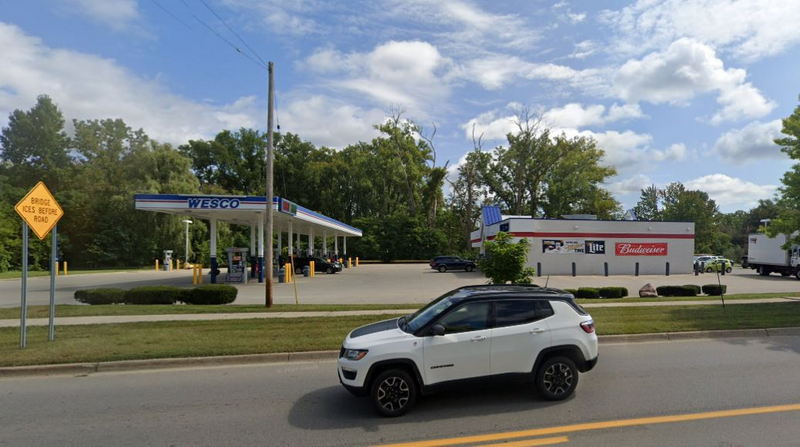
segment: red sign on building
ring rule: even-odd
[[[622,242],[615,244],[615,254],[618,256],[667,256],[668,252],[668,243],[636,243]]]

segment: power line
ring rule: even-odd
[[[192,30],[192,27],[185,22],[169,10],[167,9],[156,0],[151,0],[157,7],[166,13],[170,16],[175,20],[183,25],[187,28],[191,30]]]
[[[185,0],[181,0],[186,7],[189,11],[189,13],[195,20],[206,28],[236,51],[238,53],[245,57],[252,62],[262,68],[267,68],[266,64],[255,59],[251,56],[243,51],[219,33],[204,21],[192,12],[191,8]]]
[[[211,8],[205,0],[200,0],[203,5],[242,43],[262,64],[266,64],[266,62],[251,46],[233,29]]]

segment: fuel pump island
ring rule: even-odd
[[[264,282],[265,227],[267,199],[263,196],[199,195],[154,194],[138,194],[134,196],[136,210],[171,214],[209,221],[210,283],[218,283],[220,272],[217,257],[217,221],[250,226],[250,248],[233,247],[226,248],[228,271],[223,279],[227,282],[247,283],[250,278]],[[270,209],[273,214],[275,237],[267,237],[271,241],[275,241],[275,262],[282,255],[336,257],[347,257],[347,237],[362,237],[362,230],[303,207],[281,197],[273,197]]]

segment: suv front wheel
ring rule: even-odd
[[[372,384],[370,393],[371,399],[378,413],[387,417],[396,417],[404,414],[415,404],[417,392],[416,384],[411,376],[405,371],[398,369],[392,369],[383,372],[376,377]]]
[[[540,394],[544,399],[554,401],[565,399],[574,393],[578,382],[578,372],[574,362],[570,359],[566,357],[554,357],[547,360],[541,365],[536,373],[535,382],[537,388]]]

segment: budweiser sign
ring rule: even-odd
[[[615,243],[615,254],[618,256],[666,256],[668,253],[668,243],[623,243]]]

